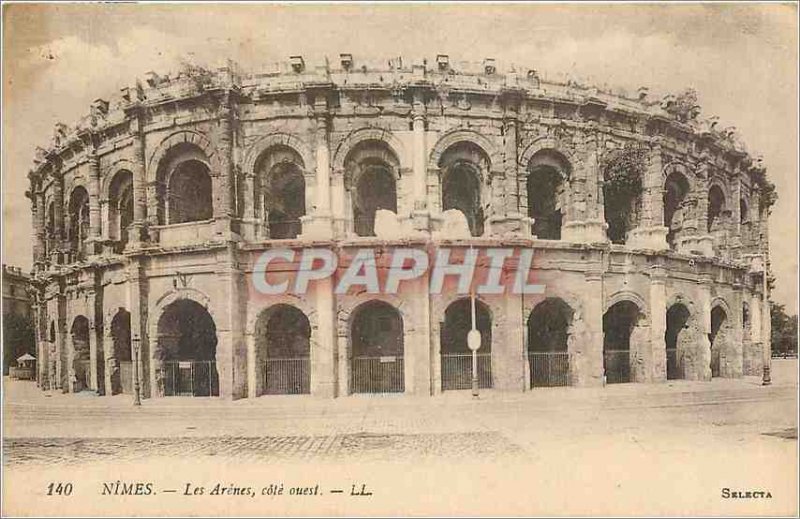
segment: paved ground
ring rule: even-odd
[[[41,513],[119,513],[117,499],[85,499],[99,493],[104,481],[136,477],[151,479],[160,491],[215,478],[249,482],[260,492],[268,478],[289,485],[298,478],[321,486],[327,497],[314,501],[270,500],[270,513],[355,515],[370,514],[472,514],[481,511],[497,514],[637,513],[642,514],[795,513],[797,509],[797,361],[774,361],[774,385],[763,388],[756,377],[698,383],[680,381],[657,385],[619,385],[593,389],[542,389],[523,394],[484,393],[478,402],[462,391],[435,398],[353,397],[330,401],[306,397],[267,397],[230,403],[211,399],[161,399],[134,409],[128,396],[106,398],[42,393],[27,383],[4,383],[4,465],[7,481],[25,477],[27,492],[4,496],[7,505]],[[177,494],[133,505],[136,513],[265,514],[260,498],[231,508],[232,502],[200,501]],[[71,480],[83,499],[38,499],[56,476]],[[375,488],[374,496],[344,503],[329,492],[361,482]],[[772,499],[720,499],[722,489],[771,491]]]

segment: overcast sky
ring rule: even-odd
[[[4,10],[3,109],[3,263],[31,267],[30,205],[24,194],[35,145],[48,144],[56,121],[71,124],[86,113],[93,98],[108,97],[148,71],[170,72],[182,57],[191,56],[197,63],[214,64],[231,57],[247,69],[302,53],[308,62],[337,57],[341,51],[372,58],[450,55],[452,60],[480,60],[486,56],[536,69],[548,77],[569,76],[634,91],[642,85],[654,92],[674,92],[689,86],[697,88],[704,115],[719,115],[721,126],[737,126],[752,155],[762,154],[780,196],[771,221],[771,252],[778,283],[773,297],[796,311],[797,257],[797,7],[793,5],[551,5],[308,5],[5,5]]]

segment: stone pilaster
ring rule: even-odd
[[[606,231],[608,226],[604,219],[604,201],[602,193],[602,174],[598,162],[598,147],[597,138],[595,132],[589,132],[585,138],[583,147],[585,155],[582,167],[573,171],[573,178],[570,184],[573,191],[574,202],[567,205],[569,214],[562,229],[562,240],[578,243],[600,243],[608,241]]]
[[[303,226],[302,237],[308,239],[331,239],[333,230],[332,223],[333,217],[331,211],[331,163],[329,137],[329,126],[327,106],[324,99],[315,104],[315,135],[316,183],[315,187],[316,203],[315,213],[302,218]],[[344,215],[335,215],[339,217]]]
[[[88,162],[89,166],[89,182],[88,186],[89,190],[89,236],[86,243],[89,255],[97,254],[101,248],[101,229],[100,194],[100,175],[99,158],[94,148],[90,153]]]
[[[233,109],[232,108],[231,93],[228,91],[223,94],[220,106],[219,129],[219,159],[221,171],[212,173],[212,180],[214,195],[214,202],[213,215],[215,222],[215,235],[224,239],[230,238],[231,233],[231,220],[235,212],[234,208],[235,172],[233,165],[232,152],[233,141],[232,128]]]
[[[496,319],[502,319],[501,323],[503,334],[500,341],[492,340],[492,371],[494,387],[499,390],[520,392],[529,389],[530,381],[528,369],[527,346],[525,338],[525,328],[526,318],[522,314],[523,303],[521,294],[506,294],[502,299],[504,306],[502,317],[496,315]]]
[[[663,163],[661,146],[657,144],[650,149],[648,164],[643,181],[643,191],[642,210],[639,225],[629,233],[627,244],[633,248],[656,250],[665,250],[669,249],[666,238],[669,230],[664,224],[664,215],[663,198],[664,192],[662,176],[663,168]]]
[[[312,333],[315,339],[311,352],[311,364],[312,368],[311,383],[311,395],[327,398],[332,398],[338,395],[348,394],[339,392],[337,386],[337,373],[347,373],[347,365],[344,366],[345,372],[341,371],[341,367],[337,365],[339,342],[337,331],[336,314],[333,279],[329,277],[324,279],[316,281],[314,285],[314,294],[316,309],[316,330]]]
[[[659,264],[651,266],[650,273],[650,344],[651,350],[650,381],[659,382],[666,380],[666,345],[665,336],[667,324],[666,319],[666,272],[664,266]]]
[[[128,265],[127,302],[127,306],[131,316],[131,359],[136,365],[142,398],[150,398],[154,393],[151,388],[156,387],[153,378],[155,374],[151,367],[152,356],[151,352],[155,350],[157,337],[149,337],[146,331],[146,324],[148,317],[146,278],[142,270],[141,259],[134,257]]]
[[[34,247],[33,252],[34,258],[34,265],[40,265],[46,260],[45,255],[46,251],[45,236],[45,220],[46,212],[44,191],[39,188],[32,195],[34,230]]]
[[[61,264],[63,251],[66,247],[64,229],[64,204],[63,181],[63,177],[59,169],[56,166],[53,175],[53,191],[55,220],[54,239],[54,246],[51,252],[51,260],[52,264]]]
[[[242,322],[240,290],[242,274],[237,268],[236,247],[235,242],[229,242],[227,247],[217,253],[217,276],[218,290],[216,294],[216,324],[218,340],[216,358],[219,377],[219,396],[227,401],[246,397],[248,384],[247,365],[247,349]]]
[[[583,334],[585,341],[581,352],[571,352],[573,366],[572,371],[573,385],[583,387],[602,386],[604,374],[603,361],[603,296],[603,275],[599,267],[585,271],[585,281],[582,297],[583,313],[576,319],[583,319]]]
[[[140,247],[143,239],[146,239],[147,210],[146,173],[144,138],[142,130],[142,123],[138,111],[131,120],[131,132],[133,136],[133,156],[132,187],[133,209],[133,220],[129,228],[127,248],[134,249]]]
[[[696,340],[695,363],[691,370],[687,371],[687,378],[691,380],[711,380],[711,346],[709,337],[711,330],[711,285],[714,281],[709,274],[700,274],[697,283],[697,306],[699,313],[696,319],[697,329]]]
[[[427,160],[427,150],[425,128],[427,115],[422,93],[417,91],[414,95],[414,100],[411,113],[413,137],[412,156],[413,184],[413,207],[411,215],[412,227],[417,231],[430,232],[430,209],[428,205]]]

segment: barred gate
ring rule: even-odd
[[[472,353],[464,354],[441,354],[442,391],[471,389],[473,372],[472,369]],[[477,360],[478,387],[482,389],[491,389],[493,385],[491,367],[491,353],[477,353]]]
[[[630,374],[630,350],[604,350],[604,367],[607,384],[620,383],[627,383],[631,381]]]
[[[383,356],[379,357],[357,356],[352,359],[351,366],[351,393],[391,393],[404,392],[404,356]]]
[[[570,372],[570,357],[568,352],[528,352],[528,358],[530,369],[530,388],[543,387],[558,387],[571,385]]]
[[[163,396],[219,396],[219,379],[215,361],[162,361],[158,374],[163,387]]]
[[[264,371],[264,394],[273,395],[277,395],[310,394],[310,359],[307,357],[299,357],[297,358],[280,358],[268,359],[265,364]]]

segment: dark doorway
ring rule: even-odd
[[[689,310],[682,304],[676,303],[667,310],[665,339],[667,362],[667,380],[681,379],[685,378],[684,367],[684,353],[681,343],[682,335],[686,333],[687,324],[690,316]]]
[[[351,344],[352,348],[351,371],[351,393],[384,393],[401,392],[405,391],[404,374],[404,362],[403,321],[398,311],[386,302],[373,301],[362,305],[356,311],[351,323]]]
[[[158,344],[154,359],[160,366],[156,374],[159,394],[166,396],[219,396],[219,383],[216,362],[216,349],[217,343],[216,328],[211,316],[205,308],[192,300],[184,299],[172,303],[165,309],[158,323]]]
[[[606,377],[606,382],[610,384],[631,382],[631,360],[630,341],[631,335],[639,320],[639,310],[637,305],[630,301],[621,301],[610,307],[604,315],[603,320],[604,341],[603,345],[604,353],[604,369]]]
[[[570,374],[570,362],[568,350],[568,335],[573,316],[573,311],[563,300],[556,298],[548,298],[535,306],[528,319],[528,358],[530,369],[530,387],[546,387],[567,386],[571,385]]]
[[[262,376],[260,394],[310,394],[310,344],[311,328],[307,317],[301,310],[289,305],[280,304],[268,309],[261,314],[256,324],[256,347],[259,357],[259,366]]]

